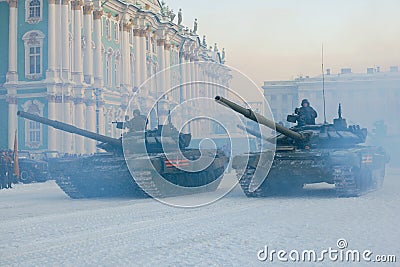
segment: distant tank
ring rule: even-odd
[[[49,173],[63,191],[72,198],[139,197],[166,197],[179,195],[181,191],[174,191],[175,186],[186,188],[190,188],[190,193],[198,193],[215,191],[219,185],[229,160],[227,156],[220,150],[214,151],[191,149],[187,148],[191,140],[191,135],[179,133],[169,120],[168,125],[160,125],[157,129],[139,132],[128,131],[120,139],[113,138],[81,129],[74,126],[21,111],[18,111],[18,116],[50,126],[60,130],[86,137],[100,142],[97,146],[107,152],[76,158],[65,158],[51,164]],[[191,165],[196,163],[200,156],[208,158],[209,166],[201,171],[187,171]],[[160,183],[158,177],[162,176],[173,189],[167,191],[164,183]],[[124,149],[130,148],[128,160],[124,156]],[[118,123],[118,128],[124,128],[123,123]],[[163,152],[166,147],[169,152]],[[127,145],[123,146],[124,141]]]
[[[259,152],[236,156],[233,160],[232,166],[236,170],[241,187],[248,197],[262,197],[290,192],[301,189],[303,185],[324,182],[335,185],[337,196],[342,197],[358,196],[377,189],[382,186],[385,174],[385,166],[389,159],[385,151],[380,147],[364,145],[367,135],[367,129],[362,129],[358,126],[347,126],[346,120],[342,117],[341,108],[339,104],[338,118],[334,120],[333,124],[328,124],[296,126],[289,129],[278,124],[250,110],[240,106],[222,97],[216,96],[216,101],[241,114],[247,118],[274,130],[279,133],[274,139],[276,143],[276,150],[267,150]],[[270,170],[262,184],[255,188],[250,187],[257,165],[262,157],[263,153],[273,160]],[[296,122],[296,115],[288,115],[288,122]],[[259,132],[253,134],[260,137]],[[247,128],[247,132],[252,133]]]

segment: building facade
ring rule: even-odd
[[[329,69],[324,76],[324,81],[326,104],[326,113],[327,121],[330,122],[337,117],[338,104],[342,103],[343,116],[347,118],[349,123],[358,124],[369,129],[373,129],[376,121],[383,120],[388,127],[388,135],[396,135],[400,134],[400,125],[397,121],[397,117],[400,112],[400,74],[397,66],[392,66],[386,71],[378,67],[372,68],[368,68],[365,73],[353,73],[351,69],[347,68],[343,69],[337,74],[332,74]],[[270,105],[276,121],[282,121],[286,120],[286,115],[293,113],[295,107],[299,106],[302,99],[306,98],[317,111],[319,115],[317,120],[320,124],[324,121],[323,110],[323,82],[322,75],[315,77],[299,77],[292,81],[271,81],[265,82],[263,88],[265,96]]]
[[[200,74],[203,80],[227,85],[229,81],[229,70],[223,65],[225,53],[219,52],[217,47],[208,47],[204,38],[198,38],[197,20],[192,30],[182,25],[182,12],[177,15],[162,2],[155,0],[111,0],[107,1],[89,0],[0,0],[0,55],[2,59],[0,66],[0,147],[13,148],[14,134],[18,130],[19,148],[31,150],[55,150],[66,153],[92,153],[96,151],[95,142],[82,137],[64,133],[31,121],[17,119],[17,111],[21,110],[74,125],[80,128],[117,138],[120,134],[112,124],[113,121],[122,120],[127,109],[128,101],[142,84],[148,96],[144,101],[153,104],[159,93],[172,85],[197,78]],[[212,86],[205,84],[196,88],[195,95],[212,97]],[[191,63],[164,72],[161,78],[146,81],[159,71],[182,63]],[[171,101],[181,103],[191,93],[184,90],[176,94]],[[198,133],[202,130],[194,127],[193,131]],[[216,64],[203,64],[210,61]]]

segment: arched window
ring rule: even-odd
[[[120,87],[120,78],[118,70],[119,70],[119,62],[116,60],[114,64],[114,69],[115,83],[115,87]]]
[[[146,51],[150,52],[150,37],[148,36],[146,36]]]
[[[105,24],[106,28],[106,37],[109,41],[111,38],[111,29],[110,20],[108,19],[107,18]]]
[[[26,22],[31,23],[29,24],[37,23],[42,20],[42,9],[43,3],[42,5],[42,0],[26,0],[25,3],[25,11],[26,9],[25,15],[26,19],[25,17]]]
[[[151,39],[152,43],[152,52],[155,53],[157,52],[157,43],[155,39],[156,38],[153,38]]]
[[[118,49],[115,53],[114,70],[115,87],[120,87],[121,81],[121,75],[120,66],[121,58],[121,54],[119,50]]]
[[[42,126],[40,123],[32,121],[26,120],[25,121],[25,146],[31,148],[39,148],[42,144],[43,139],[42,130]],[[27,100],[22,106],[25,112],[41,116],[43,116],[43,114],[44,104],[37,100]]]
[[[115,22],[114,25],[114,38],[115,42],[118,42],[119,40],[119,23]]]
[[[134,40],[133,29],[129,31],[129,41],[130,45],[133,45],[134,44]]]
[[[108,48],[106,52],[106,74],[105,76],[106,80],[106,84],[108,88],[112,87],[112,56],[114,53],[114,52],[112,48]]]
[[[43,40],[45,36],[42,32],[34,30],[29,32],[25,33],[22,38],[24,42],[25,50],[25,77],[29,79],[37,80],[42,76],[43,70],[42,62],[43,54]]]

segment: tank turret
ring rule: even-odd
[[[365,142],[367,134],[367,129],[362,129],[357,125],[347,126],[346,120],[342,116],[341,106],[339,103],[338,118],[334,120],[333,124],[327,124],[296,126],[291,128],[287,128],[266,118],[250,109],[247,109],[222,97],[218,96],[214,99],[219,103],[241,114],[247,118],[276,131],[282,134],[276,137],[277,148],[285,146],[293,146],[298,148],[323,147],[351,147]],[[287,120],[291,122],[295,122],[295,120]]]

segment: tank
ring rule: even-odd
[[[355,125],[347,126],[346,120],[342,116],[341,107],[339,103],[338,116],[332,123],[298,126],[287,128],[268,119],[263,116],[217,95],[216,101],[249,119],[267,127],[277,132],[276,137],[263,140],[276,142],[276,148],[234,157],[232,165],[236,171],[240,184],[247,197],[262,197],[296,192],[305,185],[324,182],[334,186],[337,197],[348,197],[359,196],[378,189],[382,186],[385,174],[385,168],[389,159],[386,153],[381,147],[365,145],[367,130]],[[256,188],[250,187],[257,165],[262,157],[266,159],[265,155],[271,155],[272,162],[270,170],[261,184]],[[288,122],[296,122],[296,115],[288,115]],[[244,129],[249,133],[261,138],[260,132],[254,132]]]
[[[127,131],[119,138],[113,138],[78,128],[72,125],[52,120],[22,111],[18,111],[17,116],[44,124],[59,130],[82,136],[99,142],[96,147],[106,151],[87,156],[76,157],[68,155],[61,159],[52,162],[49,167],[50,174],[60,188],[73,199],[87,198],[134,197],[166,197],[178,195],[183,191],[175,190],[173,185],[185,188],[190,188],[190,193],[198,193],[216,191],[229,160],[227,156],[220,150],[215,151],[188,149],[191,139],[191,134],[179,133],[170,121],[165,125],[160,125],[157,129],[139,132]],[[211,162],[208,166],[200,171],[188,171],[200,156],[204,157]],[[158,177],[162,176],[173,188],[165,191],[165,183],[160,183]],[[124,123],[116,123],[118,128],[124,128]],[[132,150],[125,153],[129,158],[124,157],[124,148]]]

